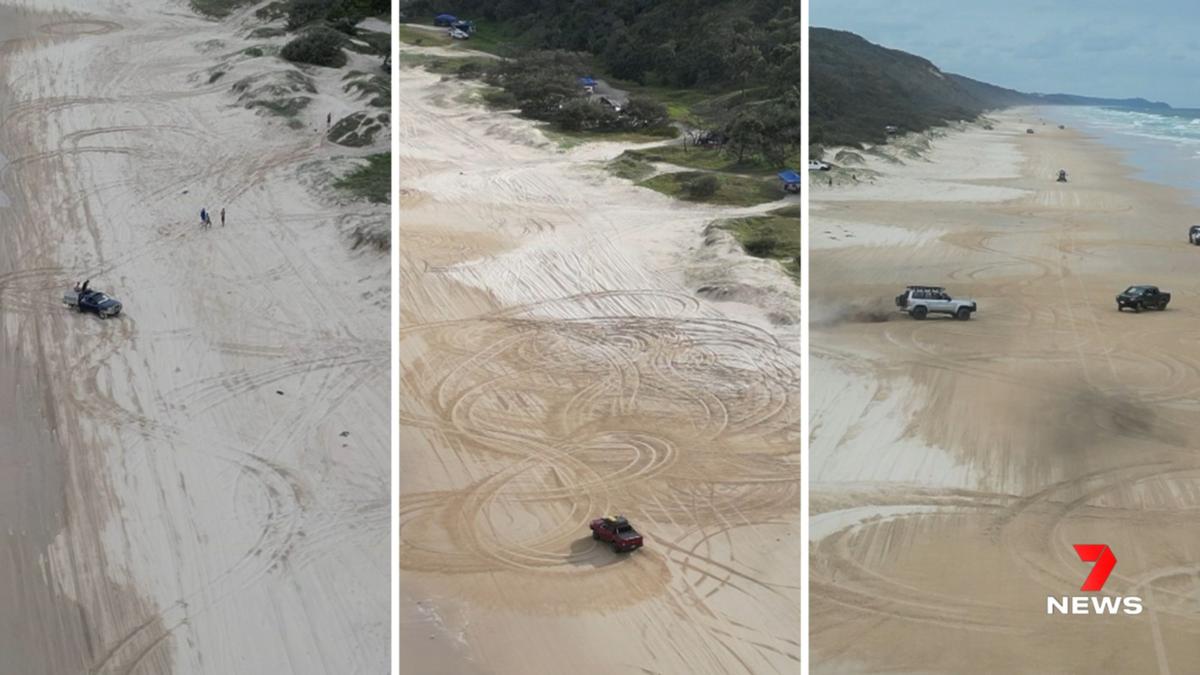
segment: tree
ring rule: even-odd
[[[736,148],[738,163],[743,162],[747,154],[753,155],[761,153],[766,141],[766,125],[756,111],[742,113],[729,124],[725,131],[731,144]]]
[[[488,82],[506,89],[516,99],[523,114],[535,119],[552,120],[558,115],[561,107],[569,100],[581,96],[581,90],[575,80],[578,73],[584,71],[577,55],[559,51],[540,51],[527,54],[502,64],[489,74]]]
[[[646,72],[650,67],[650,53],[641,45],[635,44],[626,30],[620,28],[611,38],[602,56],[615,77],[634,81],[644,85]]]
[[[554,121],[561,128],[568,131],[605,131],[614,130],[620,127],[622,121],[620,115],[611,108],[603,104],[580,96],[565,101],[555,114]]]
[[[635,128],[656,128],[664,126],[668,123],[669,117],[667,109],[664,105],[646,98],[634,96],[629,98],[622,110],[623,116],[628,120],[628,126]]]

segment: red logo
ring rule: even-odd
[[[1095,563],[1080,589],[1086,592],[1098,593],[1090,596],[1047,596],[1047,615],[1087,615],[1091,614],[1108,615],[1122,614],[1135,615],[1142,613],[1144,609],[1141,598],[1136,596],[1121,597],[1109,594],[1099,594],[1117,563],[1116,557],[1107,545],[1099,544],[1075,544],[1074,549],[1082,561]]]
[[[1103,587],[1116,564],[1117,560],[1107,545],[1099,544],[1075,544],[1074,548],[1082,561],[1096,563],[1082,585],[1081,590],[1087,592],[1099,592]]]

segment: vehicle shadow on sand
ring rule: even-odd
[[[570,554],[568,559],[571,564],[582,567],[599,568],[620,563],[627,559],[632,554],[628,553],[617,553],[608,544],[594,539],[590,535],[574,540],[571,545]],[[638,554],[635,550],[632,555]]]

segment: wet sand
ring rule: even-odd
[[[87,622],[83,608],[48,578],[47,552],[66,523],[67,452],[78,440],[70,420],[59,417],[40,340],[59,330],[49,312],[35,318],[14,316],[0,303],[0,463],[0,671],[36,675],[84,672],[91,658]],[[4,123],[15,107],[13,97],[0,79],[0,205],[0,286],[14,282],[31,260],[31,246],[19,236],[29,217],[21,180],[8,166],[4,156],[19,156],[30,139],[13,137],[11,125]],[[28,40],[39,37],[38,27],[54,18],[0,5],[0,70],[6,65],[8,55],[28,47]],[[118,592],[113,599],[122,604],[130,600]]]
[[[1200,547],[1193,536],[1200,493],[1195,414],[1200,407],[1198,250],[1186,241],[1187,227],[1200,217],[1180,191],[1134,180],[1119,154],[1071,130],[1038,125],[1033,136],[1023,132],[1041,113],[1020,109],[1000,116],[994,132],[975,127],[935,141],[929,159],[871,166],[882,173],[873,186],[814,189],[812,219],[812,458],[811,640],[814,673],[1189,672],[1200,659]],[[1142,597],[1148,610],[1137,616],[1048,617],[1046,596],[1076,595],[1091,566],[1077,559],[1072,543],[1106,543],[1119,560],[1105,594]],[[896,311],[891,298],[913,283],[945,285],[953,296],[973,297],[981,309],[971,321],[912,320]],[[1157,284],[1175,294],[1167,312],[1117,313],[1113,296],[1135,282]],[[1061,166],[1071,174],[1069,184],[1053,181]]]

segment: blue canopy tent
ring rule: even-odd
[[[786,169],[777,174],[783,185],[785,191],[792,192],[799,192],[801,183],[801,178],[797,171],[790,169]]]
[[[589,76],[578,77],[578,82],[581,86],[586,87],[594,87],[598,84],[594,77],[589,75]]]
[[[442,14],[435,16],[434,25],[439,26],[450,26],[458,20],[456,16],[448,14]]]

